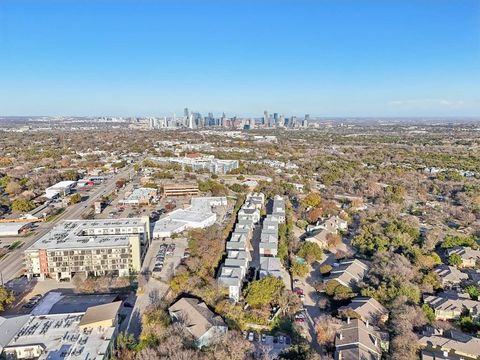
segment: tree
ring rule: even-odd
[[[226,334],[219,338],[214,340],[214,342],[208,347],[208,351],[209,359],[216,360],[222,360],[226,359],[237,360],[243,360],[247,358],[249,353],[251,353],[254,349],[254,345],[244,338],[240,332],[236,331],[228,331]]]
[[[315,329],[318,343],[323,346],[329,347],[333,347],[336,332],[342,325],[342,320],[335,318],[330,315],[322,315],[315,321]]]
[[[8,306],[12,304],[15,300],[13,292],[9,290],[2,286],[0,286],[0,312],[5,310]]]
[[[80,194],[78,193],[75,194],[70,197],[70,204],[76,204],[80,202],[81,200],[82,199]]]
[[[449,256],[448,261],[449,265],[458,267],[462,265],[462,261],[463,263],[461,256],[458,254],[454,253]]]
[[[317,192],[309,192],[301,201],[301,205],[305,208],[315,208],[319,206],[321,202],[321,197],[319,193]]]
[[[355,296],[355,293],[348,287],[341,284],[336,280],[332,279],[334,280],[329,280],[326,284],[325,289],[325,293],[330,296],[334,298],[334,300],[343,300],[351,298]]]
[[[62,173],[62,179],[71,181],[75,181],[78,180],[79,176],[78,171],[76,170],[71,169]]]
[[[290,270],[293,276],[300,277],[304,277],[308,274],[309,270],[309,265],[295,261],[290,268]]]
[[[478,300],[480,296],[480,290],[478,286],[476,285],[470,285],[465,288],[466,293],[468,293],[472,300]]]
[[[15,199],[12,203],[12,210],[15,212],[27,212],[35,208],[35,204],[30,200],[24,199],[26,198],[19,198]]]
[[[332,270],[333,269],[331,265],[327,264],[325,264],[321,266],[319,270],[320,270],[320,272],[323,276],[327,276]]]
[[[251,282],[245,290],[244,294],[246,302],[250,305],[254,307],[260,307],[271,304],[271,303],[276,301],[280,295],[282,290],[284,287],[283,281],[280,279],[272,276],[268,276],[263,279]]]
[[[310,264],[314,263],[313,262],[321,260],[323,257],[323,252],[321,248],[315,243],[308,241],[304,241],[301,246],[297,254],[297,255],[303,258]]]
[[[6,192],[11,195],[17,195],[21,193],[22,191],[22,186],[18,183],[14,181],[11,181],[6,185],[5,190]]]
[[[471,247],[475,249],[479,246],[478,245],[475,240],[472,236],[456,235],[447,235],[445,239],[441,245],[441,248],[446,249],[452,248],[458,246],[466,246]]]
[[[427,304],[423,304],[422,307],[422,309],[426,317],[429,321],[430,323],[434,321],[436,317],[435,314],[434,310]]]

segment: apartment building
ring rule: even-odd
[[[217,159],[212,155],[208,156],[204,156],[191,158],[187,157],[172,157],[152,158],[152,160],[160,163],[164,163],[177,164],[181,166],[183,171],[188,168],[194,171],[207,171],[214,174],[226,174],[230,171],[238,168],[239,164],[239,160],[223,160]]]
[[[229,292],[229,298],[235,301],[240,301],[241,290],[244,278],[247,272],[248,266],[251,260],[251,241],[255,224],[260,220],[260,211],[264,203],[265,198],[263,194],[249,194],[245,203],[240,210],[238,214],[238,221],[230,238],[226,243],[227,257],[224,263],[221,267],[218,279],[218,283],[228,288]],[[258,214],[258,218],[250,216],[242,216],[247,213],[243,212],[241,216],[240,211],[246,208],[253,213]]]
[[[284,223],[286,220],[285,215],[286,217],[285,206],[285,202],[283,198],[283,197],[276,195],[273,200],[272,212],[271,215],[272,219],[278,222],[279,223]]]
[[[65,220],[58,224],[50,231],[24,251],[27,277],[52,278],[57,280],[70,279],[77,273],[96,276],[109,274],[121,276],[127,276],[141,270],[141,260],[150,243],[150,226],[148,217],[141,218],[94,220]]]
[[[444,292],[437,295],[429,295],[424,298],[424,303],[429,305],[433,309],[437,320],[452,320],[459,319],[464,312],[468,312],[472,319],[476,319],[480,318],[480,301],[470,299],[469,294],[460,294],[454,291],[450,291],[448,292]]]

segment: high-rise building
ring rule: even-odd
[[[184,115],[187,119],[189,117],[190,113],[188,108],[185,108],[184,111]]]
[[[264,113],[262,123],[263,125],[267,125],[268,127],[269,123],[269,115],[267,110],[265,110]]]

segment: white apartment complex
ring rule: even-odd
[[[181,166],[183,170],[190,168],[194,171],[207,171],[214,174],[226,174],[230,171],[238,168],[239,164],[239,160],[223,160],[217,159],[212,155],[207,156],[195,157],[192,158],[184,157],[162,157],[152,158],[152,160],[161,163],[166,163],[177,164]]]

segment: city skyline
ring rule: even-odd
[[[2,1],[0,35],[0,115],[88,116],[103,114],[113,116],[161,116],[175,112],[180,116],[185,104],[203,114],[210,112],[250,117],[260,116],[266,108],[281,114],[309,114],[313,117],[352,116],[478,116],[480,112],[480,4],[476,1],[392,1],[387,4],[380,1],[313,1],[251,2],[186,1],[176,2],[90,1],[46,2],[22,1]]]

